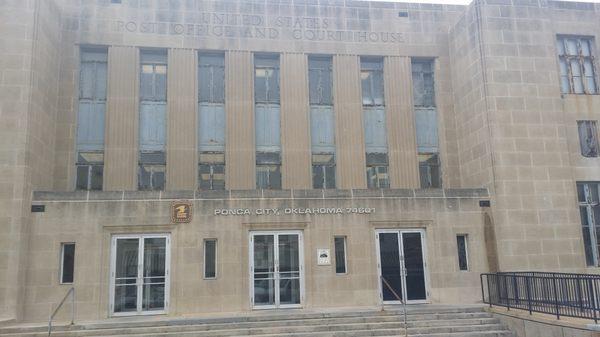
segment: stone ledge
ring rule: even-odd
[[[233,190],[211,191],[73,191],[69,192],[59,191],[33,191],[33,202],[54,201],[110,201],[121,200],[125,201],[148,200],[227,200],[250,199],[378,199],[405,198],[452,198],[475,199],[485,199],[489,198],[488,190],[484,188],[473,188],[456,189],[360,189],[306,190]]]

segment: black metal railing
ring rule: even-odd
[[[559,320],[561,316],[592,319],[597,323],[600,318],[600,275],[565,273],[541,272],[501,272],[499,273],[489,273],[481,274],[481,287],[483,302],[487,304],[505,307],[509,309],[520,309],[529,311],[529,313],[536,312],[556,315]]]

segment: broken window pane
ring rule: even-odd
[[[434,93],[435,95],[434,86],[433,60],[412,60],[412,73],[413,89],[414,107],[431,107],[435,106]]]
[[[581,152],[584,157],[599,157],[599,147],[597,127],[596,121],[586,120],[588,121],[577,121],[578,125],[579,139]]]
[[[281,189],[281,159],[279,153],[271,153],[257,152],[256,157],[257,162],[256,171],[256,181],[258,189]]]
[[[279,104],[279,97],[280,93],[279,84],[279,58],[276,56],[255,56],[255,103],[274,104]]]
[[[383,71],[383,60],[379,59],[361,58],[361,87],[364,106],[379,106],[384,105],[384,94]]]
[[[597,81],[595,72],[592,37],[564,36],[557,36],[557,50],[559,58],[560,69],[561,93],[584,94],[597,94]]]
[[[328,189],[335,188],[335,155],[331,153],[324,153],[322,154],[312,154],[312,159],[313,188],[318,189]]]
[[[367,186],[369,189],[382,188],[389,188],[388,162],[388,158],[387,154],[383,153],[367,153],[366,158],[366,164]]]
[[[154,151],[156,152],[141,152],[139,160],[138,185],[139,190],[164,190],[165,182],[166,158],[164,152]]]
[[[225,189],[225,156],[223,152],[213,153],[210,152],[200,153],[199,176],[199,181],[200,189],[207,190],[221,190]]]
[[[419,164],[420,182],[421,188],[441,188],[441,172],[440,168],[439,155],[436,153],[419,153]]]
[[[600,183],[596,182],[577,182],[577,187],[579,198],[580,217],[581,221],[586,260],[588,266],[599,266],[599,256],[600,252],[598,248],[600,231],[600,207],[598,191],[600,187]]]
[[[103,178],[103,152],[78,152],[78,159],[76,165],[76,189],[81,190],[102,190]]]
[[[311,105],[332,105],[332,62],[331,58],[321,57],[309,57],[309,96]]]

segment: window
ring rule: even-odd
[[[318,189],[335,188],[335,167],[336,163],[335,152],[335,127],[332,92],[332,60],[328,57],[309,57],[308,67],[311,128],[312,173],[313,177],[313,188]]]
[[[167,93],[167,54],[155,51],[141,51],[140,93],[139,140],[140,146],[138,180],[138,189],[143,190],[163,190],[165,186],[166,157],[165,153],[166,145],[166,115]]]
[[[217,246],[217,239],[205,239],[204,242],[204,279],[212,279],[216,278],[216,274]]]
[[[389,188],[387,142],[386,121],[384,99],[383,59],[379,58],[361,58],[361,82],[363,105],[363,112],[365,135],[367,187],[371,189],[380,188]]]
[[[344,274],[347,272],[346,263],[346,237],[341,236],[339,237],[334,237],[335,258],[335,262],[336,274]]]
[[[457,242],[457,246],[458,260],[459,270],[463,271],[467,271],[468,269],[468,254],[467,239],[467,235],[458,235],[456,236]]]
[[[198,105],[199,116],[198,121],[199,147],[199,188],[205,190],[220,190],[225,189],[225,84],[224,54],[200,54],[199,59],[198,79],[199,87],[198,96],[199,100]]]
[[[414,59],[412,62],[412,70],[413,92],[415,120],[419,166],[420,184],[421,188],[438,188],[442,187],[438,139],[437,112],[435,100],[433,60]]]
[[[586,121],[578,121],[578,129],[581,152],[584,157],[599,157],[599,147],[597,129],[597,121],[584,120]]]
[[[591,37],[569,36],[557,36],[557,48],[559,59],[561,92],[567,94],[597,94],[597,81],[595,73],[595,61],[593,55],[593,45]]]
[[[600,182],[581,182],[577,184],[577,190],[579,206],[586,260],[588,266],[600,266],[599,259],[599,248],[598,234],[600,234]]]
[[[266,55],[255,55],[255,76],[254,80],[255,98],[256,165],[256,186],[260,189],[281,189],[281,152],[280,129],[280,108],[279,85],[279,60],[278,56]]]
[[[77,123],[77,129],[76,150],[77,154],[76,163],[76,190],[101,190],[103,183],[103,162],[105,113],[106,109],[107,65],[107,50],[81,50],[79,81],[79,99]]]
[[[61,253],[60,276],[60,284],[66,284],[73,283],[74,279],[74,267],[75,247],[75,243],[61,243]]]

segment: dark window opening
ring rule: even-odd
[[[467,271],[468,269],[468,260],[467,235],[457,235],[456,240],[457,238],[457,248],[458,258],[459,270],[463,271]]]
[[[217,272],[216,268],[217,250],[217,239],[208,239],[204,241],[204,278],[209,279],[216,278],[216,274]]]
[[[73,283],[74,279],[74,267],[75,247],[75,243],[62,243],[61,246],[61,262],[60,279],[60,283],[63,284]]]
[[[587,121],[578,121],[578,130],[580,146],[581,152],[584,157],[599,157],[599,147],[597,125],[596,121],[585,120]]]
[[[336,274],[344,274],[347,272],[346,263],[346,237],[334,237],[335,258],[335,262]]]

